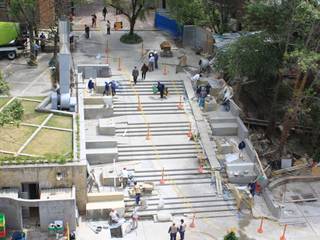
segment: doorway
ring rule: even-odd
[[[162,0],[162,8],[165,9],[166,9],[166,0]]]
[[[22,183],[22,198],[29,199],[38,199],[40,198],[39,189],[39,183]]]

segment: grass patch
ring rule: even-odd
[[[18,151],[19,149],[22,145],[32,134],[35,130],[35,128],[33,127],[21,126],[19,127],[15,126],[7,125],[4,127],[0,127],[0,149],[2,150],[14,152]]]
[[[23,153],[38,155],[63,155],[69,153],[73,154],[72,153],[72,132],[68,132],[56,130],[46,129],[42,129],[26,148]]]
[[[137,44],[142,42],[143,40],[140,36],[134,33],[135,34],[127,34],[129,33],[122,35],[120,39],[121,42],[127,44]]]
[[[45,99],[47,97],[43,96],[34,96],[30,97],[26,96],[28,97],[24,97],[22,98],[28,99],[37,100],[41,101]]]
[[[24,110],[24,115],[22,119],[23,124],[24,123],[37,124],[41,124],[45,119],[48,115],[48,114],[43,113],[39,113],[35,111],[36,106],[40,103],[28,101],[22,101],[22,103]]]
[[[9,97],[0,97],[0,108],[6,104],[11,98]]]
[[[68,116],[54,115],[48,122],[46,125],[47,126],[56,127],[61,128],[72,129],[73,121],[72,117]]]

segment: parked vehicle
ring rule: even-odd
[[[10,22],[0,22],[0,56],[2,57],[6,57],[10,60],[11,60],[15,59],[18,55],[22,53],[23,49],[25,49],[25,44],[27,39],[21,33],[20,26],[18,23]]]

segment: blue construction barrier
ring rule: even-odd
[[[157,11],[155,15],[155,27],[159,29],[170,33],[173,37],[178,38],[182,37],[182,32],[183,34],[182,28],[183,30],[182,26],[177,23],[175,19],[170,18],[166,11]]]

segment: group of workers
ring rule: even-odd
[[[178,228],[175,223],[171,223],[173,224],[169,227],[168,233],[170,234],[170,240],[176,240],[177,234],[179,231],[180,239],[180,240],[184,240],[186,228],[187,227],[183,219],[181,219],[180,222],[180,224]]]
[[[115,82],[113,81],[109,82],[105,82],[104,90],[103,95],[103,96],[106,95],[108,96],[110,93],[110,89],[111,91],[112,96],[114,96],[116,95],[116,90],[117,86]],[[91,77],[88,82],[88,85],[87,85],[89,93],[93,93],[96,87],[96,85],[93,79]]]

